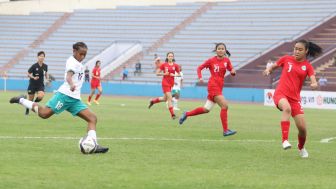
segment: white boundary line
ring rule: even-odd
[[[248,139],[198,139],[194,139],[174,138],[157,138],[147,137],[149,138],[141,137],[102,137],[97,139],[102,140],[127,140],[132,141],[130,140],[155,141],[175,141],[196,142],[232,142],[263,143],[268,143],[279,142],[279,140],[268,140]],[[79,137],[72,137],[52,136],[0,136],[0,140],[3,139],[27,139],[32,140],[36,139],[49,140],[78,140],[81,138]],[[310,141],[312,142],[329,143],[333,140],[336,140],[336,137],[331,137],[329,138],[322,139],[319,141]]]
[[[245,142],[270,143],[277,142],[277,140],[259,140],[255,139],[235,140],[231,140],[217,139],[219,140],[213,139],[193,139],[173,138],[150,138],[132,137],[134,138],[126,137],[100,137],[102,138],[98,138],[98,140],[134,140],[153,141],[177,141],[196,142]],[[50,136],[44,136],[46,137],[38,136],[0,136],[0,140],[3,139],[33,139],[31,140],[38,139],[44,139],[48,140],[52,139],[59,140],[78,140],[81,138],[79,137],[70,137]]]
[[[321,139],[320,143],[328,143],[332,140],[336,139],[336,137],[331,137],[329,138]]]

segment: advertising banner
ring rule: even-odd
[[[315,91],[301,91],[301,105],[305,108],[330,109],[336,109],[336,92]],[[269,106],[274,106],[273,97],[274,93],[274,89],[265,89],[264,92],[264,105]]]

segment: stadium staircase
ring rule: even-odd
[[[335,31],[336,33],[336,16],[332,16],[310,30],[303,34],[288,42],[284,42],[266,52],[262,55],[258,57],[253,60],[248,64],[242,67],[239,71],[239,77],[233,79],[228,77],[224,80],[232,86],[239,87],[246,87],[250,86],[249,81],[254,81],[251,87],[264,88],[274,88],[277,84],[280,77],[281,69],[276,70],[270,77],[266,77],[262,76],[262,72],[266,67],[267,62],[270,60],[274,62],[279,58],[284,55],[293,53],[293,47],[296,41],[300,39],[306,39],[312,41],[321,46],[324,50],[323,58],[319,58],[315,60],[311,60],[312,65],[316,68],[330,61],[332,57],[332,53],[335,49],[336,39]],[[321,76],[320,72],[317,68],[317,79]]]

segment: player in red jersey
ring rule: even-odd
[[[308,158],[308,153],[304,146],[306,139],[307,134],[305,118],[304,117],[304,112],[301,105],[301,100],[300,93],[304,82],[306,77],[308,76],[311,82],[310,87],[313,89],[317,89],[318,85],[315,76],[314,69],[310,63],[307,59],[308,56],[317,57],[322,51],[321,47],[311,42],[304,40],[300,40],[295,43],[293,56],[286,55],[282,57],[274,64],[270,67],[265,69],[263,73],[266,76],[272,73],[273,70],[279,67],[282,67],[282,71],[280,79],[279,84],[275,90],[274,97],[273,96],[274,102],[277,107],[282,113],[281,122],[280,122],[282,133],[282,146],[284,150],[291,148],[291,145],[288,141],[288,137],[290,125],[290,116],[292,116],[298,129],[298,145],[299,153],[302,158]]]
[[[228,108],[228,104],[227,100],[223,96],[222,92],[224,85],[224,77],[227,69],[233,77],[237,73],[232,66],[231,62],[229,58],[230,54],[226,47],[225,43],[218,43],[215,48],[216,56],[209,59],[199,66],[197,70],[199,81],[201,84],[203,81],[201,72],[204,68],[208,68],[210,70],[211,76],[208,82],[208,95],[206,103],[203,107],[199,107],[191,111],[184,112],[180,118],[179,123],[182,124],[189,116],[193,116],[210,112],[210,111],[215,104],[217,104],[221,107],[220,118],[222,123],[223,131],[223,136],[227,136],[234,135],[237,131],[229,130],[228,127],[227,116]]]
[[[101,63],[100,60],[97,60],[94,69],[92,71],[91,88],[91,93],[88,98],[87,104],[90,105],[91,105],[91,99],[95,93],[95,90],[98,89],[98,93],[93,101],[95,103],[98,105],[100,105],[99,104],[98,100],[102,93],[102,88],[101,84],[100,71],[101,71],[100,66]]]
[[[167,55],[165,62],[157,69],[156,74],[158,76],[163,76],[162,83],[162,88],[164,95],[163,97],[158,97],[150,100],[150,104],[149,104],[148,108],[151,108],[154,104],[167,101],[169,111],[173,120],[177,117],[176,116],[173,109],[172,101],[172,97],[171,90],[174,84],[174,77],[179,77],[180,75],[179,65],[175,63],[174,54],[173,52],[168,52]]]

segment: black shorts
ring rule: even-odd
[[[28,94],[32,95],[33,94],[34,94],[39,91],[43,91],[43,93],[45,88],[44,85],[29,85],[27,90]]]

